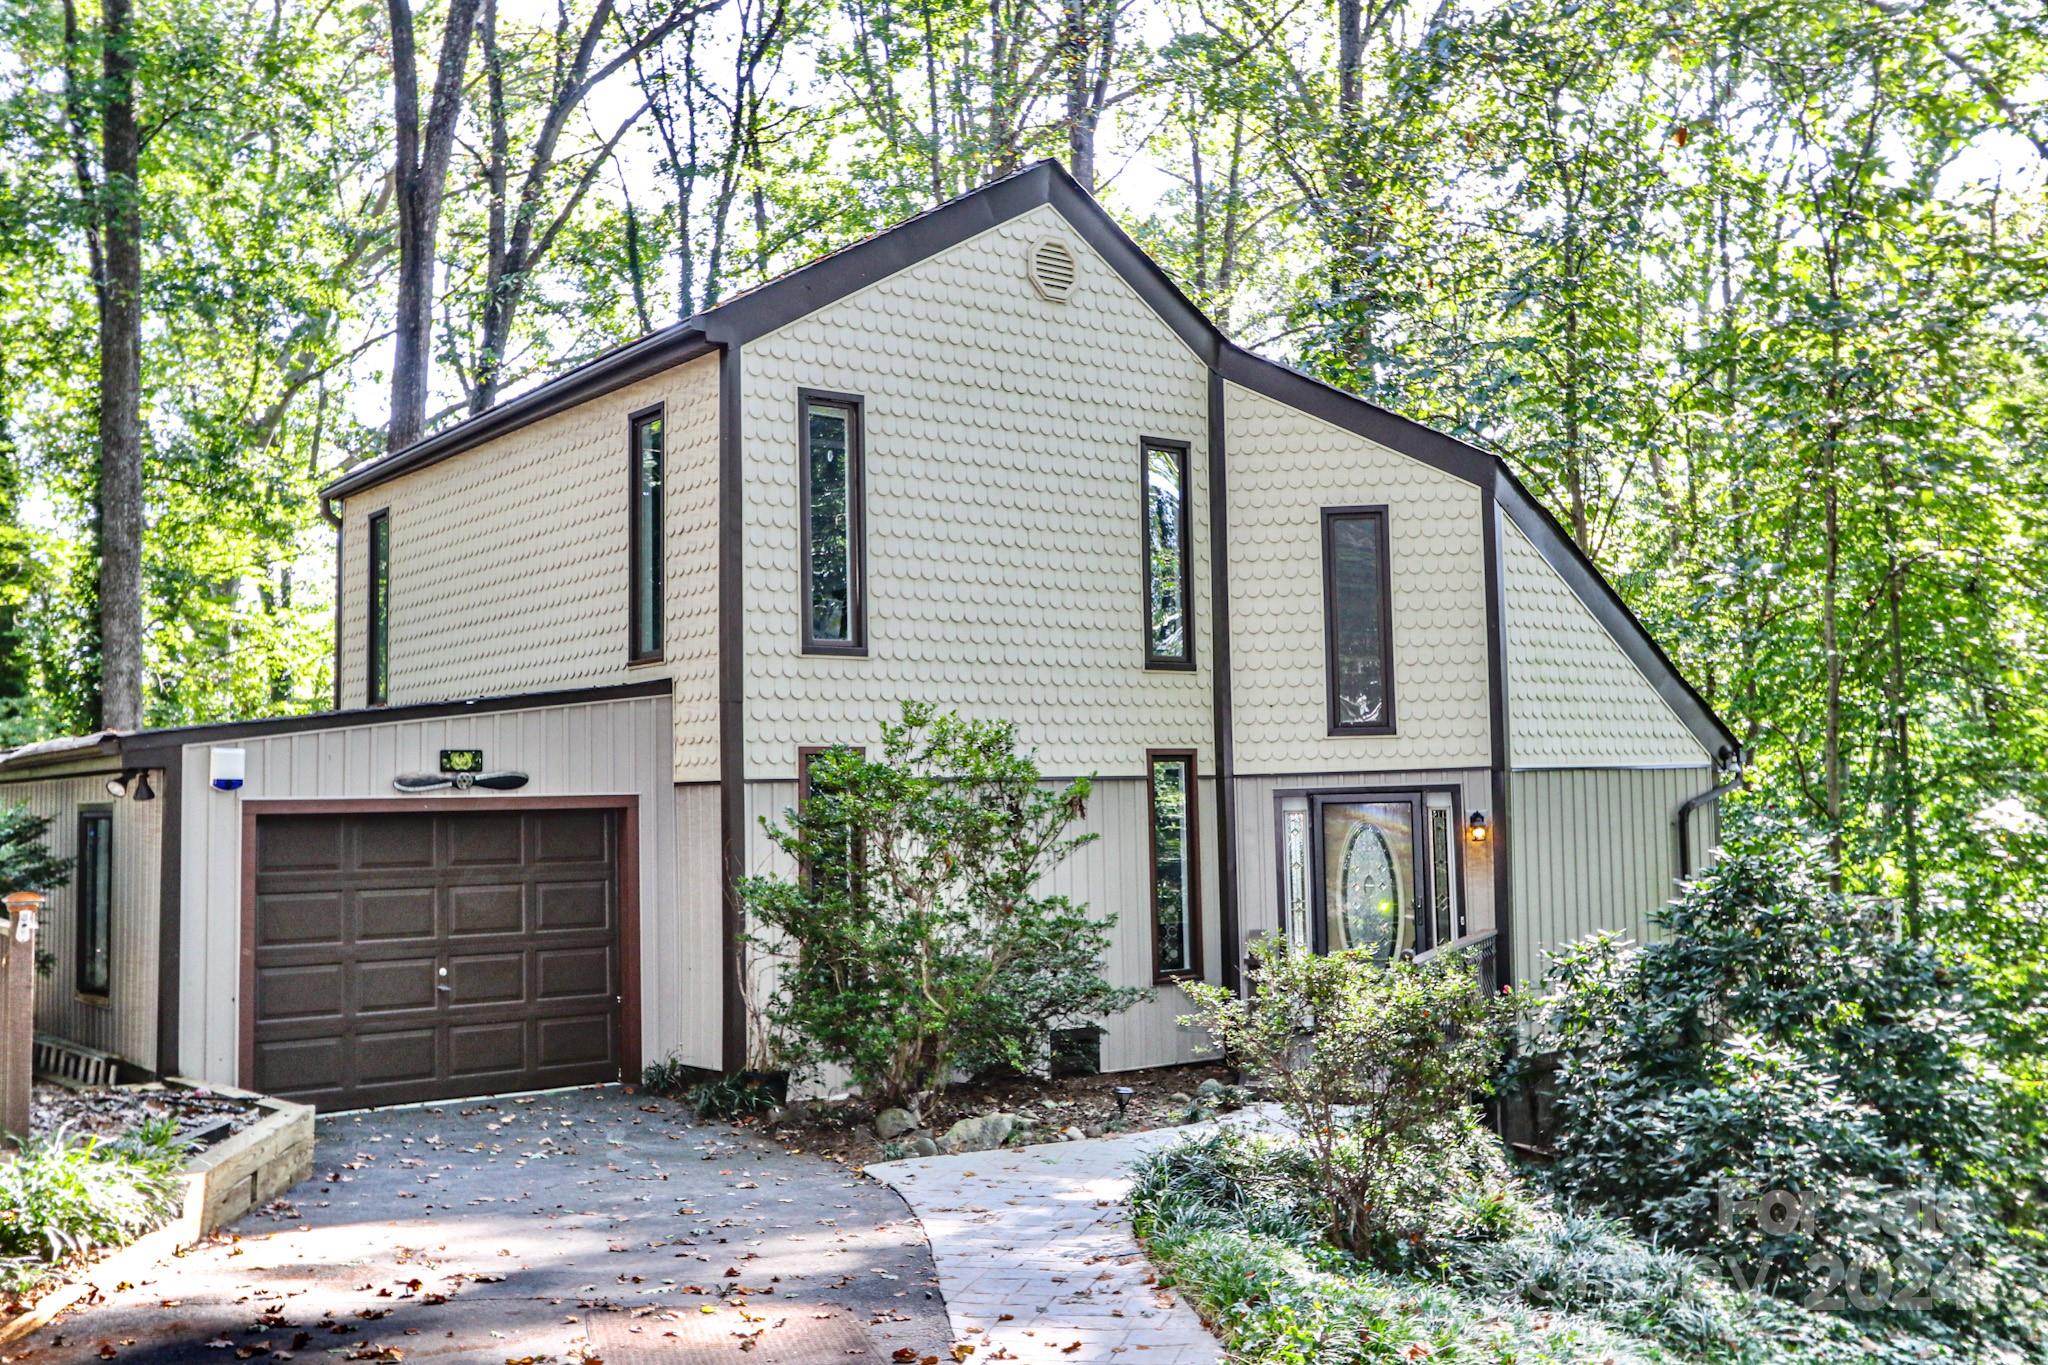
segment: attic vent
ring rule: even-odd
[[[1078,263],[1074,251],[1066,242],[1056,237],[1046,237],[1033,244],[1028,254],[1027,273],[1031,283],[1039,295],[1049,301],[1064,302],[1073,289],[1078,273]]]

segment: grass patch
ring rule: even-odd
[[[34,1292],[65,1262],[95,1251],[125,1245],[161,1224],[174,1211],[185,1150],[172,1120],[151,1121],[112,1141],[95,1136],[79,1139],[64,1131],[30,1140],[12,1159],[0,1157],[0,1298],[20,1299]]]
[[[1226,1131],[1187,1140],[1142,1162],[1131,1197],[1137,1233],[1166,1281],[1178,1287],[1245,1365],[1412,1365],[1415,1361],[1552,1365],[1579,1362],[1708,1365],[1843,1365],[1966,1360],[1953,1347],[1894,1330],[1876,1338],[1846,1319],[1739,1291],[1691,1257],[1646,1246],[1617,1224],[1563,1212],[1515,1178],[1458,1196],[1468,1207],[1438,1222],[1425,1254],[1391,1267],[1369,1263],[1332,1246],[1328,1206],[1313,1187],[1313,1165],[1297,1147],[1274,1139]],[[1981,1361],[2014,1359],[1987,1351]]]

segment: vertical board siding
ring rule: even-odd
[[[1235,778],[1239,863],[1239,919],[1247,945],[1260,935],[1279,932],[1282,928],[1278,796],[1281,791],[1412,790],[1419,788],[1455,788],[1457,793],[1453,800],[1459,886],[1465,908],[1468,939],[1479,938],[1495,930],[1493,841],[1476,845],[1464,836],[1464,823],[1473,811],[1486,811],[1490,818],[1490,773],[1484,769],[1461,769],[1248,777]]]
[[[1225,384],[1234,762],[1237,775],[1342,769],[1359,767],[1448,768],[1484,765],[1491,755],[1482,504],[1477,486],[1237,384]],[[1396,734],[1328,735],[1321,508],[1381,504],[1387,505]]]
[[[105,1002],[76,993],[76,870],[67,885],[50,890],[38,932],[36,949],[55,958],[50,974],[36,978],[35,1030],[112,1054],[141,1069],[155,1068],[158,973],[156,918],[160,880],[164,773],[153,770],[148,775],[160,798],[149,802],[112,798],[104,785],[113,772],[96,769],[92,774],[0,783],[0,806],[20,805],[51,821],[46,842],[59,857],[77,855],[78,812],[82,806],[105,805],[113,811],[110,990]]]
[[[631,794],[639,797],[640,941],[625,948],[640,955],[642,1055],[652,1060],[677,1049],[715,1061],[720,963],[715,909],[717,862],[680,864],[677,843],[685,832],[672,773],[671,703],[657,696],[433,719],[368,723],[331,730],[189,745],[184,750],[181,957],[187,988],[180,992],[180,1062],[187,1072],[223,1085],[237,1082],[243,799],[396,797],[390,782],[398,773],[435,771],[440,748],[480,747],[490,767],[522,770],[531,778],[518,797]],[[214,747],[240,747],[246,752],[246,783],[238,796],[209,788],[209,752]],[[714,914],[703,920],[683,916],[701,907],[703,892],[681,893],[678,869],[686,881],[709,877]],[[488,804],[490,793],[451,793],[431,799]]]
[[[697,359],[526,426],[462,454],[351,495],[344,504],[340,661],[342,706],[365,702],[367,517],[388,508],[391,543],[390,699],[398,704],[620,683],[665,675],[673,678],[673,781],[716,779],[717,355]],[[657,663],[628,665],[628,414],[658,402],[665,410],[665,656]]]
[[[1148,787],[1143,779],[1098,779],[1085,816],[1071,831],[1098,835],[1040,882],[1040,890],[1085,904],[1096,918],[1112,913],[1117,918],[1103,970],[1111,983],[1152,989],[1149,816]],[[1206,1034],[1177,1022],[1192,1006],[1179,986],[1158,986],[1153,998],[1103,1022],[1102,1062],[1105,1070],[1118,1071],[1168,1065],[1217,1055]],[[1219,980],[1222,943],[1217,904],[1215,782],[1199,778],[1198,805],[1203,962],[1206,980]],[[761,831],[760,816],[778,823],[797,798],[794,781],[748,783],[748,871],[754,875],[793,876],[794,865]],[[757,1007],[773,987],[772,968],[757,959],[751,966],[753,1000]]]
[[[1519,770],[1510,774],[1511,836],[1509,843],[1517,917],[1513,945],[1515,981],[1535,986],[1547,971],[1546,953],[1603,929],[1643,942],[1657,933],[1649,916],[1674,895],[1678,866],[1677,811],[1687,799],[1714,786],[1712,770],[1700,768]],[[1690,830],[1696,872],[1718,839],[1718,818],[1713,802],[1693,811]]]
[[[1146,748],[1195,749],[1202,772],[1215,770],[1207,484],[1208,374],[1204,363],[1052,206],[1039,206],[744,345],[745,772],[750,781],[793,777],[799,745],[872,742],[906,698],[1012,720],[1047,771],[1142,776]],[[867,658],[805,656],[799,638],[798,390],[806,387],[862,396],[865,428]],[[1146,669],[1140,441],[1150,436],[1191,445],[1188,584],[1193,612],[1194,670]],[[1064,239],[1076,252],[1078,277],[1068,302],[1042,300],[1025,277],[1027,250],[1047,235]]]

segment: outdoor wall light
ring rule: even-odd
[[[1485,812],[1474,810],[1468,820],[1468,838],[1475,843],[1487,841],[1489,834],[1488,818]]]
[[[108,780],[105,785],[109,794],[118,799],[132,795],[136,801],[149,801],[155,799],[155,793],[148,781],[146,772],[141,770],[128,770]]]

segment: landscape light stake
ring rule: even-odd
[[[1132,1087],[1120,1085],[1112,1088],[1111,1092],[1117,1107],[1119,1120],[1126,1118],[1128,1105],[1135,1092]]]

